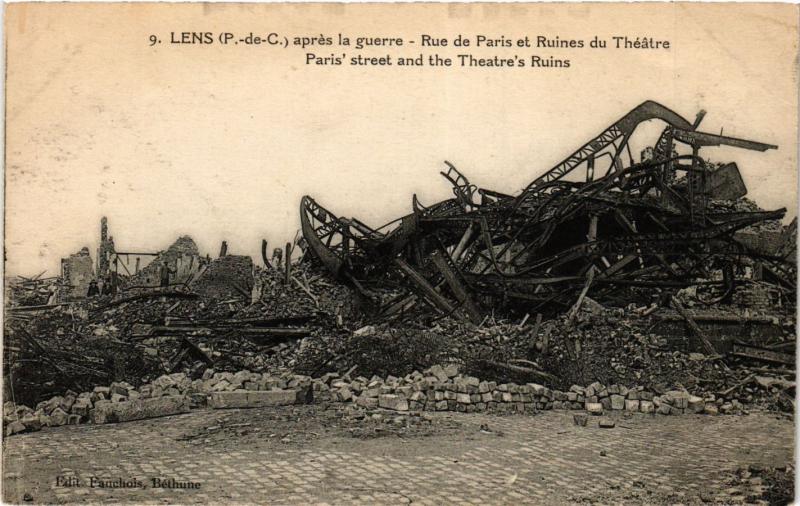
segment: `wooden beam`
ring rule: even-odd
[[[482,319],[482,315],[472,300],[459,275],[446,260],[443,253],[439,250],[432,252],[431,259],[441,273],[453,293],[462,305],[470,319],[476,325],[480,323]]]
[[[446,314],[455,314],[455,308],[447,299],[437,292],[431,284],[418,272],[401,258],[395,258],[394,263],[419,290],[430,301],[438,308]]]
[[[676,297],[672,296],[671,299],[671,305],[683,318],[686,321],[690,328],[700,341],[706,354],[711,355],[718,355],[716,350],[692,317],[677,299]]]
[[[475,229],[474,223],[470,223],[468,227],[464,233],[461,239],[453,252],[452,257],[455,262],[459,261],[465,251],[468,244],[474,235]]]
[[[791,365],[795,365],[795,357],[792,355],[778,352],[758,347],[733,344],[733,355],[763,361]]]
[[[285,246],[285,260],[284,258],[285,265],[285,271],[284,282],[287,286],[290,282],[291,276],[291,245],[288,241]]]

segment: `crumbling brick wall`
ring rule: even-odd
[[[739,231],[734,234],[735,239],[757,253],[768,255],[777,255],[784,242],[784,237],[782,229],[745,229]]]
[[[63,300],[71,300],[86,297],[90,283],[94,278],[93,262],[89,252],[88,248],[84,247],[78,253],[70,255],[68,258],[62,259],[62,277],[69,286],[63,287],[61,292],[59,298]]]
[[[156,287],[160,285],[160,277],[161,267],[166,263],[170,270],[175,272],[170,274],[170,284],[179,284],[188,282],[201,268],[201,260],[197,246],[190,236],[182,236],[166,250],[161,252],[157,257],[130,280],[129,285],[136,286]]]

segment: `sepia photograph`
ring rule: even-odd
[[[795,495],[799,5],[770,3],[15,3],[5,4],[2,434],[2,500],[4,504],[267,504],[273,505],[517,504],[793,504]]]

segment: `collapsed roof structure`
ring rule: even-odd
[[[302,236],[268,259],[268,242],[262,241],[263,268],[246,256],[230,255],[223,240],[218,258],[203,257],[192,239],[185,235],[164,251],[118,250],[102,219],[96,270],[87,247],[63,260],[61,276],[20,278],[8,284],[3,360],[14,401],[30,406],[14,414],[39,412],[27,425],[7,416],[12,432],[39,430],[44,401],[55,404],[113,382],[139,386],[138,395],[152,395],[156,376],[174,373],[203,384],[220,374],[249,379],[251,373],[312,375],[330,391],[348,392],[341,400],[367,406],[378,402],[377,387],[350,391],[354,374],[395,378],[447,363],[485,381],[546,382],[549,388],[575,391],[569,409],[583,409],[599,400],[588,394],[582,402],[576,395],[586,384],[637,385],[633,392],[664,393],[674,386],[714,400],[708,412],[738,412],[741,402],[793,413],[795,345],[796,218],[788,228],[778,223],[785,210],[764,211],[744,197],[747,191],[736,164],[715,164],[699,156],[701,147],[722,145],[764,151],[775,146],[697,131],[703,113],[692,124],[657,103],[645,102],[514,196],[475,187],[451,164],[442,174],[452,185],[453,197],[426,207],[414,197],[412,212],[376,230],[354,218],[337,217],[306,196],[301,201]],[[667,123],[657,142],[642,150],[639,163],[632,160],[641,124],[653,118]],[[234,394],[244,383],[214,382]],[[71,411],[72,420],[87,420],[86,407]],[[466,410],[466,403],[445,401],[448,410]],[[66,409],[49,424],[66,424]],[[331,378],[351,378],[340,389]]]
[[[747,262],[758,261],[763,273],[792,296],[795,290],[795,260],[757,250],[736,239],[735,232],[766,221],[783,219],[786,209],[741,212],[732,202],[748,193],[735,163],[713,165],[698,154],[705,146],[727,146],[763,152],[778,146],[698,131],[704,110],[691,122],[656,102],[646,100],[515,195],[477,188],[450,163],[442,175],[452,184],[454,197],[425,207],[413,196],[413,212],[374,230],[359,219],[337,217],[307,195],[301,201],[302,232],[312,253],[337,277],[347,280],[363,295],[379,302],[381,316],[397,314],[423,300],[443,313],[479,322],[485,310],[502,308],[527,312],[559,312],[571,306],[580,292],[604,301],[636,289],[676,290],[695,285],[707,303],[720,302],[730,295]],[[639,125],[654,119],[667,123],[656,143],[642,152],[642,160],[635,162],[628,142]],[[400,288],[400,294],[390,300],[380,300],[377,291],[384,287]]]

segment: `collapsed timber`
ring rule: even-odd
[[[107,413],[133,411],[108,420],[147,415],[156,404],[172,414],[207,402],[248,404],[248,391],[292,389],[292,379],[363,409],[388,406],[436,410],[479,410],[498,402],[519,403],[518,410],[608,408],[613,394],[616,406],[673,414],[688,407],[668,401],[666,408],[648,404],[649,398],[692,399],[694,412],[738,413],[742,405],[794,412],[796,223],[781,225],[785,210],[764,211],[745,197],[747,191],[736,163],[717,164],[699,156],[702,146],[725,146],[763,151],[776,146],[698,131],[703,112],[691,123],[658,104],[646,101],[514,196],[475,187],[451,164],[442,175],[452,184],[454,197],[426,207],[413,197],[412,212],[376,230],[356,218],[338,217],[307,196],[299,207],[303,235],[269,255],[266,239],[262,244],[262,267],[248,257],[228,254],[224,241],[217,259],[200,255],[191,238],[183,236],[161,253],[117,249],[103,218],[96,267],[87,248],[63,261],[61,276],[18,278],[8,283],[4,349],[6,397],[17,404],[4,406],[5,425],[25,419],[31,427],[105,419]],[[651,119],[667,123],[662,133],[635,163],[629,143],[639,125]],[[439,363],[460,376],[430,380]],[[255,406],[273,394],[252,394]],[[11,432],[35,430],[17,422]],[[294,399],[290,393],[273,395],[282,402]],[[237,402],[215,399],[228,391]],[[192,398],[155,401],[163,395]]]
[[[423,301],[442,313],[479,323],[488,311],[557,314],[571,308],[580,294],[590,293],[598,301],[625,302],[636,290],[675,290],[692,286],[698,287],[698,299],[710,305],[730,298],[744,269],[757,261],[763,277],[774,283],[783,296],[793,298],[796,285],[792,262],[776,251],[766,251],[739,238],[736,233],[783,217],[786,210],[741,212],[734,203],[747,192],[736,164],[713,165],[698,155],[702,146],[726,146],[763,151],[777,146],[697,131],[702,112],[693,124],[657,103],[643,103],[514,196],[476,187],[451,164],[442,175],[452,184],[454,197],[426,207],[413,197],[413,212],[375,230],[358,219],[338,218],[308,196],[301,201],[302,231],[312,251],[334,275],[351,283],[364,297],[375,298],[375,288],[401,286],[399,296],[379,306],[379,314],[390,318]],[[635,164],[627,142],[638,125],[654,118],[668,123],[654,147],[644,150],[641,161]],[[691,154],[678,155],[678,146],[687,146]]]
[[[302,198],[300,209],[303,235],[312,254],[337,278],[347,283],[365,300],[375,322],[390,322],[392,339],[404,339],[396,329],[424,322],[429,330],[445,320],[457,320],[467,333],[480,336],[488,323],[517,320],[526,338],[511,339],[518,329],[505,332],[518,348],[514,357],[504,345],[506,358],[517,363],[488,358],[478,360],[481,346],[461,346],[458,359],[470,361],[482,374],[524,374],[566,387],[564,376],[580,371],[594,376],[573,379],[586,382],[599,379],[585,353],[587,341],[577,321],[583,305],[635,309],[649,327],[636,332],[641,341],[657,326],[660,334],[675,337],[675,327],[681,327],[683,343],[669,342],[668,348],[709,358],[694,380],[716,382],[705,377],[719,370],[737,385],[752,382],[752,375],[738,378],[720,358],[793,366],[796,277],[796,220],[786,228],[780,225],[786,209],[764,211],[745,198],[747,190],[736,163],[713,163],[699,154],[703,147],[723,146],[764,152],[777,146],[697,130],[706,113],[702,110],[693,122],[650,100],[634,109],[514,195],[476,187],[449,162],[443,176],[452,185],[453,197],[426,207],[413,196],[412,212],[376,229],[356,218],[338,217],[309,196]],[[666,123],[661,135],[634,161],[630,143],[640,125],[653,119]],[[622,344],[616,338],[613,346],[601,346],[601,361],[612,357]],[[597,345],[608,345],[616,330],[600,322],[612,334],[587,340]],[[560,367],[549,348],[562,350]],[[556,375],[544,370],[544,362],[557,369]],[[635,358],[649,359],[646,346]],[[628,362],[620,356],[619,368]]]

